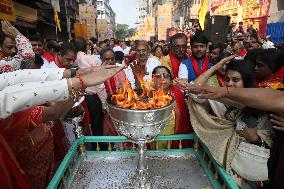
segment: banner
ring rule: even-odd
[[[22,4],[15,2],[14,1],[14,6],[15,14],[17,18],[17,20],[20,20],[31,23],[37,22],[38,18],[37,14],[37,10]]]
[[[172,3],[167,3],[163,5],[158,5],[158,36],[158,40],[166,40],[167,34],[167,29],[172,27],[172,11],[173,7]]]
[[[202,30],[204,30],[205,24],[205,19],[207,11],[207,8],[208,0],[202,0],[202,1],[199,11],[199,22]]]
[[[74,23],[74,27],[75,37],[78,38],[76,37],[81,37],[85,39],[88,39],[88,26],[86,24]]]
[[[14,8],[12,0],[1,0],[0,3],[0,20],[16,21],[16,17],[15,15]]]

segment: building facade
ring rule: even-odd
[[[114,37],[115,27],[116,23],[115,22],[115,14],[109,3],[109,0],[97,0],[97,23],[98,39],[101,40]]]
[[[96,1],[94,0],[88,0],[90,1],[86,1],[83,3],[79,4],[79,15],[80,23],[83,24],[87,25],[87,36],[84,37],[86,38],[97,37],[97,16]]]

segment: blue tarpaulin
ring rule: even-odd
[[[271,23],[267,25],[267,35],[270,35],[274,44],[277,44],[284,43],[284,22],[279,22],[277,23]]]

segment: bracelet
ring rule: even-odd
[[[83,90],[85,86],[85,84],[82,78],[78,73],[76,76],[79,80],[80,82],[80,89]]]
[[[69,77],[68,81],[69,80],[71,87],[70,95],[71,99],[75,102],[78,102],[81,98],[81,97],[85,95],[85,94],[81,89],[77,90],[75,90],[71,79]]]

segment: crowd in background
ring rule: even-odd
[[[282,162],[284,142],[284,119],[283,92],[278,91],[283,89],[284,65],[284,54],[283,49],[276,48],[269,37],[262,39],[254,28],[243,29],[242,21],[236,27],[233,23],[225,43],[212,41],[198,28],[186,34],[178,32],[172,35],[169,41],[128,41],[113,39],[99,41],[95,38],[86,39],[78,38],[62,42],[51,40],[46,41],[40,34],[36,33],[28,38],[24,36],[7,21],[2,21],[2,31],[0,35],[0,170],[1,179],[0,186],[11,188],[45,188],[68,150],[76,138],[72,117],[83,116],[82,126],[84,135],[100,136],[105,135],[118,135],[106,110],[106,104],[108,96],[117,92],[128,80],[133,90],[142,88],[141,78],[145,81],[152,81],[154,90],[161,88],[175,97],[175,112],[167,127],[161,134],[185,134],[195,132],[207,146],[214,159],[230,173],[238,185],[243,188],[281,188],[284,183],[284,163]],[[160,142],[154,146],[178,148],[178,143],[174,141],[172,143]],[[193,147],[190,142],[184,140],[183,147]],[[108,147],[101,145],[102,150]],[[253,155],[248,155],[249,150]]]

